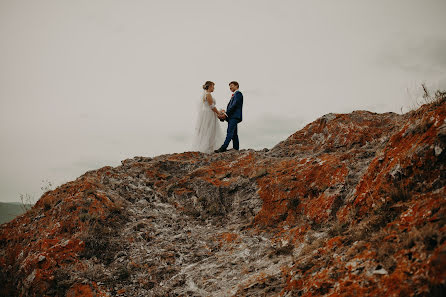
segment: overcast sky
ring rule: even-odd
[[[270,148],[310,122],[327,113],[347,113],[361,109],[379,112],[408,110],[419,95],[419,86],[423,81],[433,88],[446,88],[446,0],[324,1],[246,0],[232,1],[190,0],[162,1],[62,0],[0,0],[0,201],[18,201],[20,193],[28,193],[37,198],[41,195],[42,180],[49,180],[56,186],[76,178],[86,171],[107,165],[116,166],[124,159],[136,156],[151,156],[190,150],[195,118],[195,106],[202,92],[201,86],[207,79],[216,82],[215,97],[219,107],[225,108],[231,94],[227,86],[230,81],[237,80],[244,95],[244,119],[239,128],[241,148]]]

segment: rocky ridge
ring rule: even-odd
[[[124,160],[119,167],[106,167],[87,172],[77,179],[44,194],[30,211],[10,222],[0,226],[0,296],[357,296],[441,296],[445,293],[446,268],[445,218],[446,204],[446,101],[444,96],[405,115],[359,111],[348,114],[330,114],[323,116],[269,150],[243,150],[210,155],[193,152],[158,156],[154,158],[140,157]]]

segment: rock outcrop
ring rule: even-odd
[[[445,292],[446,270],[445,214],[446,208],[446,101],[443,97],[404,115],[391,113],[379,114],[357,110],[350,114],[330,114],[323,116],[269,150],[243,150],[209,155],[195,152],[128,159],[117,167],[106,167],[87,172],[77,179],[44,194],[31,210],[0,228],[0,296],[323,296],[442,296]]]

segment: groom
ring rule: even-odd
[[[239,140],[238,135],[237,126],[242,120],[243,95],[239,90],[239,85],[237,81],[233,81],[228,84],[231,91],[233,93],[231,99],[227,106],[226,112],[223,112],[223,115],[219,116],[220,121],[227,121],[228,123],[227,135],[225,140],[222,146],[218,149],[213,152],[217,153],[221,153],[226,151],[230,141],[232,140],[234,149],[239,151]]]

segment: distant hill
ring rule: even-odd
[[[20,214],[24,213],[23,209],[20,203],[15,203],[17,202],[10,203],[0,202],[0,224],[2,224],[10,221]],[[31,207],[31,205],[26,205],[27,209]]]

